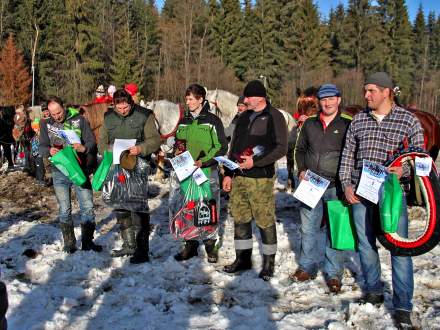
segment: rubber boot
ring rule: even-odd
[[[123,241],[122,248],[118,250],[112,250],[112,257],[130,256],[134,254],[136,246],[136,237],[135,228],[133,228],[131,214],[131,213],[127,211],[125,212],[116,212],[117,223],[120,225],[121,237]]]
[[[130,263],[135,264],[143,263],[149,261],[149,244],[150,218],[148,213],[143,213],[135,212],[133,221],[140,224],[135,227],[139,229],[136,235],[136,247],[133,255],[130,259]]]
[[[205,246],[205,250],[207,254],[207,261],[210,263],[217,263],[218,261],[218,249],[216,245],[216,240],[214,239],[203,240]]]
[[[228,273],[234,273],[240,271],[248,270],[252,268],[252,263],[251,259],[252,253],[252,227],[250,221],[249,223],[239,224],[236,223],[234,227],[234,236],[236,251],[236,257],[235,261],[231,264],[224,267],[224,271]]]
[[[274,275],[275,257],[277,247],[277,243],[276,226],[274,225],[267,228],[259,228],[262,240],[263,254],[263,266],[261,271],[258,277],[268,282]]]
[[[82,245],[81,250],[86,251],[92,250],[96,252],[101,252],[102,250],[102,246],[94,243],[93,240],[96,226],[94,222],[93,222],[88,221],[82,224],[81,223],[82,236],[82,240],[81,238]]]
[[[190,241],[186,241],[184,246],[182,250],[174,256],[175,260],[180,261],[188,260],[189,259],[193,257],[198,256],[198,251],[197,251],[199,244],[199,242],[194,240],[188,240]]]
[[[74,228],[72,223],[60,223],[60,228],[62,232],[64,245],[62,250],[70,254],[74,253],[77,250],[76,245],[76,240],[74,232]]]

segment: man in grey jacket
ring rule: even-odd
[[[41,121],[40,126],[40,153],[42,157],[47,159],[57,153],[62,149],[69,144],[63,137],[61,130],[67,130],[74,131],[80,139],[81,143],[73,143],[72,146],[77,153],[79,158],[79,162],[86,177],[93,172],[96,159],[97,150],[96,141],[88,122],[84,117],[80,115],[78,110],[71,108],[65,109],[62,100],[57,97],[52,97],[47,101],[50,118]],[[98,252],[102,251],[102,246],[97,245],[93,242],[93,238],[95,229],[95,220],[92,189],[89,179],[81,186],[76,185],[55,166],[51,166],[51,171],[55,193],[59,206],[59,216],[60,226],[63,236],[64,244],[63,251],[73,254],[76,250],[76,241],[71,213],[71,197],[70,190],[72,186],[75,190],[80,207],[82,236],[82,250],[92,250]]]

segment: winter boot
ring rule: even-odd
[[[96,252],[101,252],[102,250],[102,246],[98,245],[93,242],[94,234],[94,233],[96,226],[94,222],[93,222],[88,221],[82,224],[81,223],[82,238],[81,240],[82,244],[81,248],[83,251],[87,251],[92,250]]]
[[[216,245],[216,240],[214,239],[207,239],[209,240],[204,240],[205,250],[207,254],[207,259],[209,263],[217,263],[218,259],[218,248]]]
[[[77,250],[76,245],[76,240],[74,232],[74,228],[72,223],[60,223],[60,228],[62,232],[63,238],[64,243],[63,250],[64,251],[70,254],[74,253]]]
[[[136,244],[136,235],[135,230],[132,225],[132,220],[130,212],[115,212],[116,214],[117,222],[120,226],[122,241],[123,239],[122,249],[118,250],[112,250],[112,257],[119,257],[131,255],[135,252]]]
[[[135,264],[143,263],[149,261],[149,241],[150,219],[148,213],[138,213],[138,212],[134,214],[135,222],[139,222],[139,225],[135,226],[139,229],[136,236],[136,248],[133,255],[130,259],[130,263]]]
[[[198,256],[198,251],[197,251],[199,244],[199,242],[194,240],[190,240],[186,241],[183,249],[173,257],[176,259],[174,260],[181,261],[187,260],[193,257]]]
[[[266,281],[268,281],[272,278],[274,273],[275,257],[276,252],[277,248],[277,243],[276,226],[274,225],[267,228],[259,228],[262,240],[263,260],[263,266],[261,271],[259,277]]]
[[[228,273],[234,273],[239,271],[248,270],[252,268],[251,255],[252,257],[252,247],[253,243],[252,238],[252,227],[250,221],[249,223],[239,224],[235,223],[234,228],[234,240],[236,252],[236,257],[235,261],[231,264],[224,267],[224,271]]]

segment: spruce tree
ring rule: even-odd
[[[28,68],[26,67],[22,53],[17,49],[12,35],[9,36],[0,53],[0,104],[5,105],[17,105],[21,104],[26,105],[31,96],[30,89],[31,79]]]
[[[314,5],[312,0],[303,0],[287,15],[282,17],[281,21],[284,28],[284,48],[287,56],[285,56],[288,60],[287,72],[292,72],[295,74],[294,79],[297,80],[299,86],[306,87],[305,85],[310,83],[305,81],[305,76],[313,71],[320,72],[323,68],[328,67],[330,62],[329,51],[330,46],[324,25],[320,21],[317,7]],[[286,24],[288,27],[289,21],[292,28],[285,28]]]
[[[379,16],[369,0],[349,0],[348,5],[348,9],[344,20],[344,24],[341,35],[341,40],[337,54],[337,61],[346,68],[353,69],[367,73],[374,71],[378,71],[384,68],[384,53],[386,53],[385,32]]]
[[[339,4],[335,9],[331,9],[329,15],[328,29],[328,33],[330,44],[330,51],[331,65],[333,70],[335,74],[339,74],[344,68],[338,60],[338,56],[337,56],[340,51],[341,36],[343,33],[343,24],[345,17],[345,10],[343,5]]]
[[[412,47],[412,29],[409,20],[407,8],[404,0],[396,0],[392,2],[385,0],[379,0],[379,11],[383,24],[384,29],[387,33],[386,44],[387,48],[384,54],[385,62],[384,70],[388,72],[396,83],[400,88],[402,93],[400,98],[403,103],[409,101],[413,68]]]
[[[415,20],[413,32],[414,32],[413,50],[412,51],[414,63],[415,64],[413,78],[413,89],[412,87],[413,98],[416,102],[419,107],[421,107],[423,89],[427,78],[429,62],[428,54],[429,46],[429,35],[427,32],[427,27],[425,22],[425,18],[422,5],[420,5]]]

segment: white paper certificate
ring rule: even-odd
[[[81,141],[75,131],[71,130],[59,130],[61,137],[65,139],[67,143],[72,144],[77,144],[77,143],[81,144]]]
[[[120,156],[122,152],[136,145],[136,139],[116,139],[114,140],[113,151],[113,164],[120,164]]]
[[[363,167],[359,185],[357,189],[356,194],[376,204],[379,199],[379,191],[388,174],[386,167],[382,166],[382,165],[365,160],[363,160]]]
[[[322,197],[330,183],[330,181],[308,170],[307,169],[304,179],[300,183],[298,187],[294,192],[293,196],[311,208],[315,208],[317,204]]]
[[[239,165],[236,163],[223,156],[214,157],[214,159],[220,164],[226,167],[231,170],[235,170],[235,169],[239,168]]]
[[[185,151],[177,156],[171,159],[170,158],[171,165],[172,165],[179,180],[180,181],[182,181],[194,173],[194,172],[197,168],[198,167],[194,166],[194,161],[191,155],[188,151]]]
[[[197,185],[201,185],[203,183],[208,180],[206,176],[203,171],[199,168],[193,173],[193,178],[195,181]]]
[[[419,176],[429,176],[432,166],[432,158],[430,157],[416,157],[415,160],[416,175]]]

